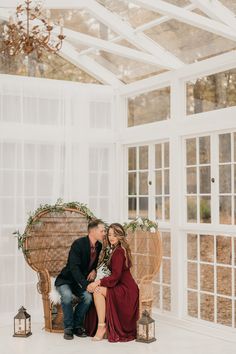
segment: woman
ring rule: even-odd
[[[113,223],[108,227],[108,240],[112,250],[108,264],[111,274],[95,281],[88,286],[88,291],[93,292],[95,306],[97,311],[98,321],[97,331],[92,340],[102,340],[107,332],[109,342],[123,342],[135,339],[136,335],[136,324],[139,314],[139,289],[130,272],[130,268],[132,264],[131,259],[131,252],[126,237],[125,232],[121,224]]]

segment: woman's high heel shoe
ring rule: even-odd
[[[94,335],[96,336],[92,337],[92,341],[102,341],[100,340],[104,339],[106,332],[106,323],[98,323],[98,327],[103,328],[103,332],[102,336]]]

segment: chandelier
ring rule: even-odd
[[[15,56],[19,54],[25,54],[27,57],[31,52],[36,52],[38,58],[40,58],[44,50],[51,53],[56,53],[61,49],[63,41],[65,37],[63,34],[63,20],[61,17],[59,21],[60,31],[58,36],[56,37],[51,34],[54,27],[51,19],[50,18],[50,10],[45,11],[42,7],[41,2],[37,2],[34,7],[31,5],[32,1],[30,0],[25,0],[24,4],[17,5],[15,17],[11,16],[10,15],[8,23],[4,25],[3,38],[3,53],[11,56]]]

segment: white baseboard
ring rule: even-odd
[[[201,334],[223,340],[228,342],[232,342],[236,343],[236,327],[235,329],[221,325],[216,324],[201,320],[188,318],[184,319],[180,319],[171,314],[165,313],[160,312],[159,310],[154,308],[153,311],[153,316],[157,324],[159,320],[159,322],[170,324],[169,325],[185,329],[192,332],[196,332]]]

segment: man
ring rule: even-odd
[[[105,235],[105,226],[101,219],[92,220],[88,225],[88,236],[85,236],[74,241],[70,249],[66,266],[62,270],[56,279],[55,284],[56,287],[61,296],[61,301],[63,313],[64,329],[64,339],[73,339],[73,334],[82,337],[86,337],[86,333],[83,325],[84,317],[92,302],[92,294],[86,290],[89,283],[95,280],[96,274],[96,268],[99,254],[101,250],[103,239]],[[78,296],[80,301],[73,311],[72,303],[73,295]]]

